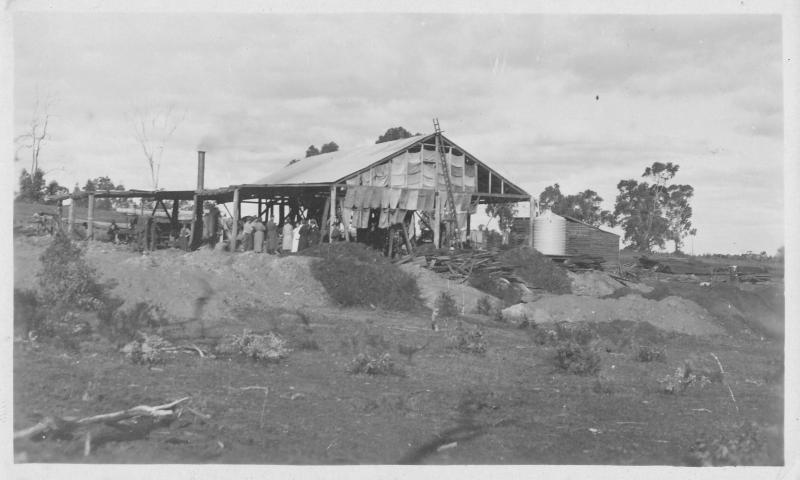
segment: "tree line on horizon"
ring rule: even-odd
[[[573,194],[562,193],[559,183],[548,186],[538,196],[539,206],[560,215],[565,215],[594,226],[620,227],[624,233],[624,242],[636,251],[649,252],[656,248],[664,248],[668,242],[673,242],[676,252],[680,251],[686,237],[696,235],[697,231],[691,223],[692,213],[691,201],[695,191],[691,185],[674,183],[674,179],[679,170],[679,164],[655,162],[644,170],[640,180],[623,178],[617,185],[617,193],[613,211],[602,209],[603,200],[596,191],[589,189]],[[31,174],[25,168],[20,175],[18,201],[41,202],[54,195],[69,193],[68,189],[54,180],[46,182],[44,172],[38,166],[38,158],[41,145],[37,144],[34,156],[35,173]],[[509,228],[517,212],[513,204],[490,204],[486,206],[486,214],[497,219],[501,229]],[[82,189],[75,185],[73,192],[82,191],[86,192],[125,189],[122,184],[115,184],[107,175],[87,180]],[[401,126],[389,128],[376,139],[375,144],[411,137],[415,135]],[[334,140],[318,147],[312,144],[306,149],[305,158],[337,151],[340,147]],[[109,209],[128,206],[128,199],[97,199],[96,208]],[[152,158],[148,158],[148,166],[153,167]],[[79,199],[77,204],[86,203],[87,199]],[[289,164],[300,161],[294,158]]]

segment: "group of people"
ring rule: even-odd
[[[304,220],[295,226],[287,220],[280,230],[273,220],[269,219],[265,224],[257,217],[245,217],[242,221],[242,228],[237,240],[239,246],[238,250],[247,251],[264,252],[271,254],[290,252],[296,253],[320,242],[321,236],[320,229],[315,219]]]

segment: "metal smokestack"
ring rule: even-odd
[[[205,159],[205,151],[198,151],[198,160],[197,183],[197,191],[202,191],[204,188],[204,181]]]

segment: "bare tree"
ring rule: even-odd
[[[161,163],[163,156],[163,152],[168,141],[185,117],[185,112],[176,112],[175,107],[171,105],[164,108],[150,108],[146,107],[134,109],[132,119],[134,130],[134,137],[140,145],[145,156],[150,170],[153,189],[157,191]]]
[[[37,89],[36,99],[33,114],[27,131],[14,139],[17,146],[17,153],[23,148],[27,148],[31,149],[31,167],[30,171],[33,176],[39,167],[39,158],[42,146],[49,137],[48,130],[49,123],[52,116],[51,109],[54,103],[54,97],[49,92],[43,100]]]

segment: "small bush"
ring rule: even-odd
[[[328,293],[335,301],[344,306],[370,306],[399,311],[414,311],[422,307],[416,278],[393,264],[375,261],[363,262],[356,257],[345,255],[330,255],[312,263],[311,268],[313,276],[321,282]]]
[[[561,342],[557,345],[555,358],[557,366],[561,369],[573,374],[582,375],[594,375],[598,373],[600,369],[601,358],[595,349],[587,345],[583,345],[571,340]]]
[[[438,318],[450,318],[458,316],[459,312],[455,301],[450,293],[443,290],[437,297],[434,303]]]
[[[64,233],[57,232],[52,241],[40,257],[42,268],[37,274],[38,283],[43,303],[50,305],[60,304],[88,310],[96,310],[102,306],[103,290],[100,284],[96,280],[96,271],[88,265],[84,257],[84,251],[70,240]]]
[[[98,316],[100,320],[100,329],[109,339],[118,341],[127,342],[135,339],[140,331],[152,330],[163,326],[168,323],[166,316],[161,308],[144,302],[138,302],[129,310],[124,310],[120,308],[124,301],[116,299],[108,299],[98,312]]]
[[[460,324],[456,329],[454,334],[448,339],[448,344],[449,348],[457,350],[461,352],[483,355],[487,352],[487,346],[485,341],[483,338],[483,332],[477,327],[470,331],[465,330]]]
[[[287,346],[285,340],[273,332],[269,332],[266,334],[257,334],[245,329],[241,335],[231,335],[226,337],[221,340],[217,347],[217,352],[226,355],[237,354],[247,358],[268,363],[278,362],[284,358],[286,358],[291,351]]]
[[[565,270],[531,247],[521,246],[503,252],[497,257],[501,262],[514,268],[515,273],[521,277],[529,286],[542,289],[549,292],[560,294],[571,293],[571,283]]]
[[[15,333],[26,337],[30,334],[37,334],[42,328],[46,320],[45,314],[35,291],[31,290],[22,290],[14,288],[14,327]]]
[[[635,352],[635,359],[640,362],[650,362],[655,361],[662,362],[666,362],[666,352],[663,346],[659,347],[647,345],[639,345]]]
[[[698,440],[689,450],[689,458],[688,463],[693,466],[744,466],[767,465],[777,465],[781,463],[779,458],[771,458],[768,442],[758,425],[750,422],[743,422],[732,435],[726,435],[715,438],[709,442]],[[775,452],[777,457],[781,452]]]
[[[555,326],[556,339],[561,342],[571,341],[583,346],[587,345],[596,338],[596,334],[588,324],[574,322],[557,322]]]
[[[502,309],[498,308],[494,310],[492,317],[492,319],[496,322],[500,323],[504,323],[506,320],[503,314]]]
[[[661,386],[662,393],[671,394],[677,394],[684,393],[689,387],[703,388],[712,382],[712,378],[702,373],[693,371],[689,363],[687,361],[684,365],[677,367],[673,374],[665,376],[658,380]]]
[[[492,303],[488,296],[482,296],[476,303],[476,313],[484,315],[490,315],[492,311]],[[502,313],[501,316],[502,318]]]
[[[346,370],[350,374],[386,375],[405,376],[405,372],[398,366],[394,362],[389,353],[385,353],[375,356],[365,353],[360,353],[351,361]]]
[[[145,333],[139,333],[139,338],[126,344],[121,350],[133,363],[145,365],[150,365],[165,363],[167,354],[173,346],[170,342],[157,335],[153,335]]]

